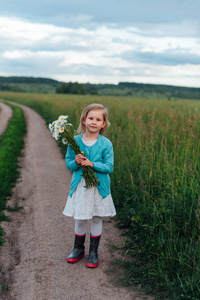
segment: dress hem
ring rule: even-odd
[[[112,217],[116,216],[116,213],[112,215],[108,214],[110,215],[105,215],[95,214],[89,218],[82,218],[84,217],[80,218],[82,217],[77,218],[73,217],[75,216],[71,214],[64,214],[63,212],[63,215],[68,217],[72,217],[76,220],[90,220],[94,217],[96,216],[104,218],[105,217]]]

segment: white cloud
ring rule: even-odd
[[[32,76],[43,76],[55,78],[64,81],[72,81],[104,83],[116,83],[120,81],[131,81],[199,86],[198,78],[200,75],[198,60],[198,55],[200,55],[199,44],[199,40],[194,36],[178,36],[170,35],[170,31],[168,26],[168,35],[161,34],[162,26],[157,29],[157,35],[154,27],[148,32],[144,29],[137,27],[131,26],[124,28],[102,25],[93,29],[89,29],[82,27],[78,28],[74,28],[30,22],[16,18],[0,17],[0,31],[1,45],[0,54],[1,74],[18,75],[25,75],[30,76],[32,71]],[[171,57],[165,54],[170,53],[175,54],[172,59],[176,59],[178,53],[183,54],[181,62],[171,65],[167,64],[167,59]],[[186,58],[193,54],[197,55],[195,56],[196,65],[192,65]],[[154,53],[154,60],[158,54],[157,64],[151,60],[151,56],[146,58],[149,53]],[[89,23],[90,18],[82,15],[82,21],[85,17]],[[172,28],[177,28],[173,23]]]
[[[5,58],[12,59],[20,59],[30,57],[34,55],[34,53],[28,50],[21,51],[17,50],[12,50],[14,51],[6,51],[1,55]]]
[[[181,66],[171,70],[172,69],[165,66],[161,67],[157,66],[153,66],[149,71],[148,66],[137,64],[133,70],[129,70],[129,72],[123,73],[118,70],[108,69],[107,67],[105,74],[99,74],[98,77],[94,74],[85,74],[83,73],[78,76],[78,81],[84,83],[88,82],[95,83],[111,83],[116,84],[119,82],[134,82],[158,84],[167,84],[172,85],[194,87],[194,86],[199,87],[200,70],[200,66],[195,66],[188,65],[186,68]],[[77,81],[77,74],[62,74],[56,73],[55,79],[62,81]],[[160,74],[160,69],[163,71]],[[159,72],[159,78],[157,77]],[[196,70],[191,70],[194,68]]]
[[[6,39],[13,39],[17,41],[19,42],[17,43],[23,42],[23,41],[19,39],[28,40],[33,42],[37,42],[46,38],[51,38],[52,35],[60,34],[73,32],[73,30],[68,28],[64,28],[55,26],[56,25],[47,24],[33,23],[16,18],[2,17],[0,17],[0,37]]]

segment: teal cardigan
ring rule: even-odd
[[[93,168],[100,183],[97,187],[99,191],[103,198],[107,197],[111,193],[110,186],[110,178],[109,173],[113,172],[114,161],[114,157],[113,148],[112,144],[109,139],[99,134],[96,142],[91,146],[87,146],[83,143],[82,138],[83,133],[74,137],[81,150],[84,154],[93,164]],[[74,151],[69,145],[65,158],[66,160],[66,165],[69,170],[73,172],[70,188],[69,196],[72,197],[73,193],[75,190],[78,184],[81,180],[83,175],[81,167],[76,163],[75,158],[76,155]]]

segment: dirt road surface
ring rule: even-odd
[[[10,106],[3,104],[5,103],[0,102],[0,135],[2,135],[7,127],[8,122],[9,120],[12,116],[12,110]]]
[[[95,269],[90,269],[86,267],[89,245],[89,221],[87,226],[86,247],[86,256],[75,264],[67,264],[66,258],[73,248],[74,236],[74,220],[62,215],[70,186],[71,174],[67,169],[63,158],[44,121],[36,112],[25,106],[20,106],[24,109],[28,132],[25,142],[24,156],[21,160],[21,176],[14,190],[14,194],[11,203],[19,202],[24,208],[18,212],[10,213],[13,222],[3,222],[3,226],[6,232],[6,242],[0,250],[0,258],[10,291],[0,292],[0,299],[21,300],[77,300],[81,299],[106,300],[128,300],[132,299],[139,300],[143,298],[134,291],[127,288],[114,286],[110,281],[110,276],[106,272],[112,259],[120,255],[109,248],[109,244],[121,244],[123,240],[118,229],[106,217],[103,226],[103,233],[99,248],[99,267]],[[3,109],[2,112],[7,115],[7,110]]]

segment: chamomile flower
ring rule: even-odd
[[[57,120],[55,124],[55,128],[60,128],[60,124],[58,120]]]
[[[52,122],[52,123],[53,128],[58,121],[56,120]]]
[[[58,140],[60,136],[59,132],[57,131],[56,130],[53,134],[53,138],[56,140]]]
[[[64,138],[62,138],[62,143],[66,145],[67,143],[68,145],[68,141]]]
[[[61,115],[60,117],[59,115],[58,121],[63,121],[67,119],[68,118],[67,114],[65,117],[65,115]]]
[[[64,127],[60,127],[59,129],[59,133],[63,133],[64,131]]]
[[[51,123],[50,123],[48,127],[51,132],[53,131],[53,128],[51,127],[53,127]]]

